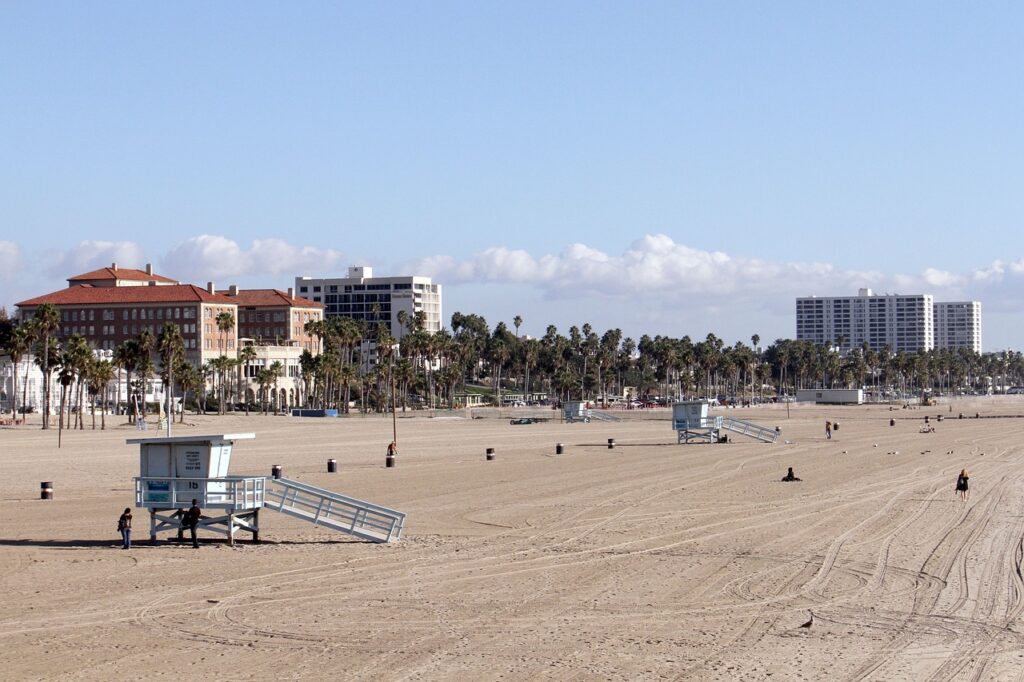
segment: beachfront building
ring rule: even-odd
[[[964,348],[981,354],[981,301],[956,301],[954,302],[943,302],[935,304],[935,348]]]
[[[20,361],[16,366],[8,355],[0,355],[0,417],[9,416],[14,407],[14,375],[17,371],[17,405],[21,408],[27,406],[30,412],[41,412],[44,401],[44,375],[35,360],[35,355],[28,353],[21,357]],[[56,371],[51,376],[51,395],[59,395],[60,386]]]
[[[363,321],[370,325],[380,322],[388,322],[391,335],[400,340],[407,330],[398,320],[398,313],[403,310],[410,321],[416,313],[423,313],[425,332],[434,333],[442,329],[442,286],[433,283],[430,277],[415,276],[374,277],[371,266],[349,267],[347,278],[326,278],[296,277],[295,290],[299,296],[324,304],[325,317],[341,316]]]
[[[95,286],[79,283],[61,290],[16,303],[20,320],[28,320],[33,316],[37,306],[50,303],[58,310],[61,320],[55,336],[59,342],[75,334],[83,336],[92,348],[111,351],[127,340],[136,338],[144,329],[157,336],[165,323],[172,322],[180,326],[186,357],[196,367],[222,354],[235,356],[237,340],[237,325],[228,330],[219,329],[216,321],[219,314],[227,311],[237,320],[237,306],[234,300],[216,292],[212,283],[205,289],[192,285],[150,283],[145,286]]]
[[[253,356],[240,368],[242,385],[246,401],[251,405],[267,405],[269,409],[278,409],[283,410],[304,404],[305,398],[301,359],[304,350],[301,346],[261,345],[243,337],[240,342],[244,348],[250,345],[253,349]],[[259,382],[260,371],[272,368],[275,363],[280,363],[281,370],[274,383],[261,386]]]
[[[238,304],[239,343],[241,348],[250,347],[254,350],[239,370],[245,401],[251,404],[266,404],[271,408],[286,409],[302,403],[304,387],[300,359],[305,350],[315,357],[322,351],[320,338],[306,331],[306,325],[323,319],[323,304],[296,297],[292,288],[286,292],[275,289],[257,289],[241,290],[233,284],[225,293]],[[281,369],[273,385],[260,386],[258,380],[261,370],[269,369],[278,363]],[[240,353],[240,357],[246,357],[249,353]]]
[[[935,347],[933,297],[927,294],[911,295],[886,294],[878,296],[869,289],[860,289],[856,297],[804,297],[796,299],[796,339],[837,348],[842,355],[867,343],[872,350],[880,351],[887,346],[893,353],[927,351]]]
[[[285,292],[275,289],[253,289],[241,290],[233,284],[225,293],[238,307],[237,321],[239,337],[251,340],[255,346],[285,346],[308,350],[314,355],[320,354],[320,341],[317,335],[306,332],[306,324],[323,319],[324,304],[295,296],[293,288]]]

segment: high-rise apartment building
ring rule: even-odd
[[[398,313],[404,310],[409,320],[418,312],[424,313],[424,330],[433,333],[442,329],[442,286],[433,283],[430,277],[414,276],[374,277],[371,266],[349,267],[347,278],[324,278],[296,277],[295,290],[298,296],[323,304],[325,317],[342,316],[364,321],[370,324],[380,321],[389,323],[392,336],[400,339],[405,332],[398,320]]]
[[[965,302],[938,302],[934,304],[935,332],[935,347],[951,349],[965,348],[980,354],[982,348],[981,327],[981,303],[977,301]]]
[[[821,345],[837,346],[842,354],[867,342],[871,349],[878,351],[888,346],[892,352],[907,352],[928,351],[935,347],[934,304],[932,295],[876,295],[869,289],[861,289],[856,297],[805,297],[796,299],[796,314],[797,340],[806,340]]]

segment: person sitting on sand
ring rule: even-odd
[[[967,501],[969,494],[969,476],[966,469],[962,469],[958,477],[955,490],[959,493],[962,500]]]
[[[789,467],[785,476],[780,480],[783,482],[797,482],[803,480],[795,476],[794,472],[792,467]]]

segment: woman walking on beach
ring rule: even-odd
[[[832,439],[832,421],[825,421],[825,433],[826,439]]]
[[[969,476],[966,469],[962,469],[958,477],[955,490],[959,493],[962,500],[967,501],[969,494]]]

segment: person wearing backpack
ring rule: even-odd
[[[192,505],[185,513],[182,518],[182,522],[184,526],[189,528],[191,535],[193,549],[199,547],[197,539],[197,527],[202,515],[202,511],[198,504],[197,499],[192,499]]]
[[[118,521],[117,528],[121,535],[123,544],[122,549],[127,550],[131,548],[131,530],[132,516],[130,508],[125,508]]]

